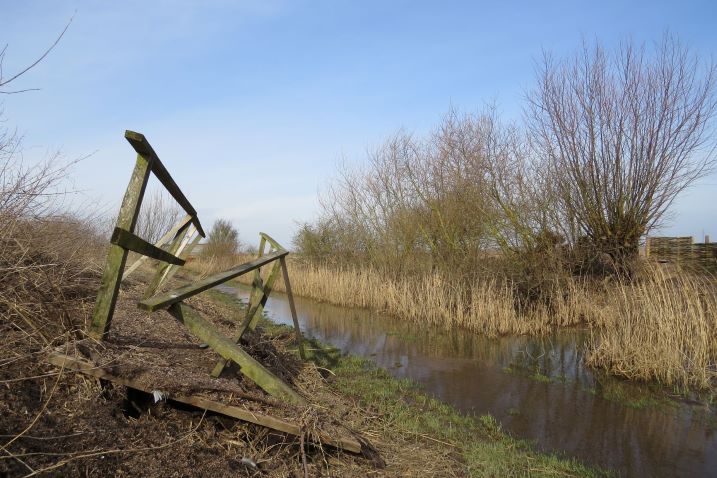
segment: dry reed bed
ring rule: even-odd
[[[647,278],[632,284],[615,286],[611,294],[615,318],[612,325],[596,331],[591,342],[588,363],[593,366],[605,369],[614,374],[632,379],[654,380],[686,390],[691,387],[706,390],[715,388],[717,380],[717,294],[712,280],[682,273],[671,276],[659,269],[653,269]]]
[[[373,309],[406,320],[450,328],[458,327],[492,336],[511,334],[534,334],[546,332],[555,326],[570,326],[591,323],[601,324],[608,320],[603,302],[596,300],[597,296],[577,281],[568,282],[568,290],[555,288],[551,295],[550,306],[540,305],[516,307],[517,297],[510,282],[494,278],[472,284],[458,283],[439,273],[390,280],[382,273],[373,269],[347,266],[333,267],[308,263],[290,258],[288,262],[294,293],[301,296],[342,306]],[[211,259],[194,261],[189,267],[201,274],[207,274],[252,259],[246,255],[232,261]],[[280,276],[274,288],[280,291],[286,290]],[[239,277],[242,283],[251,284],[252,274]]]
[[[572,278],[553,288],[548,306],[542,304],[520,307],[511,282],[494,277],[469,285],[454,282],[437,273],[405,279],[389,279],[379,272],[368,268],[323,266],[290,259],[289,264],[293,290],[297,295],[342,306],[374,309],[405,320],[445,327],[459,327],[490,336],[545,333],[557,326],[589,326],[593,331],[586,355],[589,365],[629,379],[652,380],[684,390],[691,388],[706,390],[717,388],[717,288],[713,280],[684,272],[667,273],[659,267],[645,267],[640,278],[632,283],[595,284]],[[191,267],[204,274],[251,259],[245,256],[232,261],[196,260]],[[274,288],[283,292],[284,284],[279,280]],[[251,283],[252,275],[241,277],[243,283]]]

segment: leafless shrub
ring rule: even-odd
[[[91,219],[61,212],[60,201],[64,190],[61,186],[68,166],[48,163],[35,167],[24,167],[9,154],[0,163],[2,174],[0,178],[0,314],[4,326],[13,326],[28,331],[28,336],[47,341],[67,331],[76,330],[84,315],[76,310],[78,297],[88,297],[91,293],[90,284],[98,272],[97,267],[98,251],[103,250],[91,226]]]
[[[465,271],[476,265],[475,259],[481,252],[495,247],[497,230],[496,215],[501,213],[495,201],[493,184],[495,165],[505,160],[515,136],[514,129],[501,125],[492,109],[478,114],[463,115],[451,110],[441,124],[429,137],[421,139],[400,131],[371,153],[365,168],[343,169],[322,200],[323,216],[314,227],[301,229],[294,242],[306,253],[327,255],[329,249],[345,260],[387,266],[394,271],[437,270]]]
[[[234,256],[239,250],[241,246],[237,229],[228,220],[222,219],[218,219],[214,223],[208,237],[208,241],[202,253],[209,257],[225,258]]]
[[[528,120],[537,156],[553,190],[562,217],[563,233],[573,245],[585,244],[584,250],[593,252],[593,256],[605,255],[619,271],[628,267],[630,259],[636,257],[640,238],[658,224],[678,194],[709,171],[714,159],[707,135],[717,104],[714,92],[715,68],[713,64],[704,65],[675,39],[666,36],[650,55],[645,48],[626,43],[612,53],[598,45],[584,45],[582,51],[572,59],[557,62],[547,54],[538,72],[538,85],[529,95]]]
[[[169,230],[177,223],[182,216],[183,211],[170,195],[161,190],[157,190],[143,200],[142,205],[135,229],[135,233],[146,240],[151,243],[155,243]]]

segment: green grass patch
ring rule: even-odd
[[[371,362],[361,358],[342,355],[336,348],[326,348],[320,342],[312,341],[312,360],[319,366],[332,370],[335,374],[333,384],[340,392],[358,398],[362,405],[381,415],[396,434],[424,435],[443,442],[459,451],[471,476],[610,476],[604,472],[586,467],[575,460],[536,452],[528,442],[511,437],[503,431],[501,426],[490,414],[477,417],[462,414],[453,407],[430,397],[421,390],[420,386],[410,380],[394,378]]]

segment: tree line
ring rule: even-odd
[[[421,137],[400,130],[368,154],[367,162],[355,167],[343,167],[321,198],[321,217],[315,222],[302,224],[293,242],[302,255],[315,261],[369,265],[396,274],[434,270],[471,275],[499,266],[515,277],[535,278],[555,270],[631,276],[642,238],[661,224],[677,195],[713,169],[714,161],[713,120],[716,108],[714,63],[703,61],[668,34],[652,48],[625,42],[610,51],[598,43],[583,45],[576,54],[559,60],[546,53],[537,67],[535,83],[526,96],[522,121],[504,122],[493,105],[471,114],[451,109],[431,133]]]

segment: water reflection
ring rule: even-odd
[[[536,441],[540,449],[563,452],[587,462],[616,470],[622,476],[717,476],[717,439],[714,428],[715,410],[683,405],[637,409],[602,397],[601,389],[605,387],[630,387],[617,381],[595,376],[582,365],[581,343],[587,338],[580,332],[564,332],[540,339],[526,337],[490,339],[461,331],[446,331],[403,322],[363,310],[348,309],[298,298],[296,304],[300,324],[305,334],[331,344],[352,355],[369,357],[396,377],[409,378],[421,383],[428,392],[468,413],[493,415],[515,436]],[[292,325],[288,303],[282,294],[276,294],[267,303],[269,318],[279,323]],[[237,291],[242,299],[248,299],[248,288]]]

